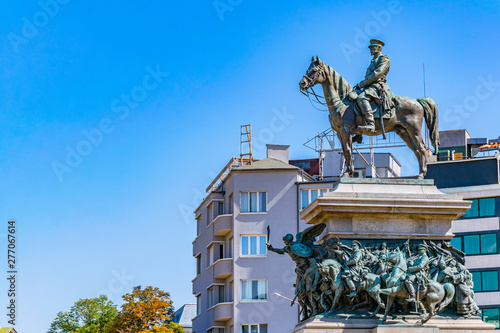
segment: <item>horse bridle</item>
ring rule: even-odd
[[[306,83],[312,86],[305,90],[305,91],[299,88],[300,92],[307,97],[311,103],[311,105],[315,108],[320,111],[330,111],[327,109],[328,110],[323,110],[318,108],[312,103],[313,101],[310,96],[311,94],[317,99],[314,102],[327,107],[329,106],[327,104],[320,101],[319,98],[324,98],[325,100],[327,99],[323,96],[316,94],[313,88],[312,82],[313,83],[315,81],[308,76],[306,71],[306,74],[302,75],[304,79],[306,79]],[[343,101],[348,95],[351,92],[347,92],[344,96],[336,98],[337,99],[332,100],[332,102],[339,100]],[[324,76],[324,70],[319,66],[315,66],[320,69]],[[311,92],[308,91],[309,88],[311,89]]]

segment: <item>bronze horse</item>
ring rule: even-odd
[[[346,171],[342,177],[352,176],[354,171],[352,152],[353,135],[362,135],[375,136],[387,132],[396,132],[414,153],[419,163],[419,174],[416,178],[423,179],[427,171],[427,150],[421,132],[423,119],[425,119],[429,132],[431,142],[437,152],[439,143],[438,120],[438,113],[436,103],[431,99],[426,97],[415,99],[396,95],[395,100],[397,106],[395,117],[383,119],[383,129],[380,121],[376,121],[376,128],[374,132],[366,131],[357,127],[364,124],[363,117],[356,114],[355,109],[356,101],[352,101],[347,97],[353,89],[343,77],[317,57],[313,57],[310,66],[299,84],[301,90],[306,91],[318,83],[322,85],[325,99],[329,110],[329,119],[332,129],[336,131],[341,144],[346,164]]]
[[[419,309],[423,312],[420,322],[424,323],[446,307],[450,303],[454,296],[455,290],[451,283],[442,284],[436,281],[431,279],[425,285],[423,289],[419,291],[417,304]],[[404,287],[404,283],[399,279],[407,270],[407,263],[403,252],[398,247],[386,256],[386,259],[393,264],[393,270],[387,282],[387,288],[378,290],[379,294],[387,295],[387,303],[385,307],[385,312],[382,321],[386,321],[388,315],[392,307],[395,298],[401,298],[405,299],[410,296]],[[439,306],[437,310],[435,306]]]

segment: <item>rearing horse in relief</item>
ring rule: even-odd
[[[299,84],[301,90],[305,91],[317,84],[322,84],[325,99],[329,110],[329,119],[332,129],[336,131],[341,144],[346,164],[346,171],[342,177],[349,177],[353,175],[354,170],[352,152],[353,135],[362,135],[375,136],[380,135],[384,132],[396,132],[414,153],[419,163],[419,172],[418,179],[423,179],[427,171],[427,150],[422,135],[422,123],[425,118],[431,141],[437,153],[439,143],[438,120],[438,113],[436,103],[431,99],[426,97],[415,99],[402,96],[395,96],[396,111],[394,117],[388,118],[382,118],[383,128],[381,121],[376,121],[375,131],[368,131],[358,127],[364,125],[363,118],[356,113],[356,101],[351,101],[347,96],[354,90],[343,77],[317,57],[313,57],[309,67]]]

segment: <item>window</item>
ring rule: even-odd
[[[221,285],[218,288],[218,303],[222,303],[225,302],[225,286]]]
[[[497,233],[488,233],[490,234],[468,235],[458,236],[452,239],[451,244],[456,248],[462,251],[467,255],[491,254],[498,252],[497,241]]]
[[[267,237],[264,235],[246,235],[241,237],[241,256],[267,256],[267,249],[266,245]]]
[[[200,275],[201,273],[201,255],[198,255],[196,258],[196,276]]]
[[[240,209],[242,213],[253,212],[267,212],[266,203],[266,192],[241,192],[241,202]]]
[[[224,333],[225,331],[225,329],[223,328],[212,328],[214,329],[210,329],[206,332],[209,333]]]
[[[241,295],[242,300],[250,301],[267,300],[267,280],[242,280],[241,283],[242,297]]]
[[[201,313],[201,295],[197,295],[196,297],[197,309],[197,315],[200,315]]]
[[[226,210],[227,210],[227,214],[232,214],[233,212],[233,194],[230,194],[228,198],[228,203],[227,207],[228,206]]]
[[[209,266],[213,264],[214,262],[214,256],[213,245],[210,245],[207,251],[208,259],[207,266]]]
[[[218,216],[223,214],[223,202],[221,201],[213,201],[207,208],[207,215],[208,217],[207,221],[207,225],[208,225]]]
[[[213,286],[211,287],[207,290],[208,294],[208,308],[212,307],[217,304],[220,303],[225,302],[225,286],[223,285],[216,285],[218,286]]]
[[[474,286],[473,290],[476,292],[499,291],[498,284],[498,270],[493,271],[481,271],[471,272],[473,278]]]
[[[243,325],[242,326],[242,333],[267,333],[267,324],[245,324]]]
[[[311,203],[319,196],[322,196],[326,191],[327,193],[327,189],[310,189],[306,190],[301,190],[301,209],[304,209]]]
[[[496,198],[491,198],[467,199],[472,201],[471,207],[461,219],[473,218],[484,217],[490,217],[495,216],[495,209],[496,211],[495,202]]]
[[[461,251],[462,251],[462,237],[458,236],[459,237],[454,237],[450,242],[451,245],[457,249]]]
[[[486,309],[481,309],[481,316],[483,321],[487,323],[494,324],[496,329],[500,328],[500,324],[499,320],[500,314],[500,309],[498,308],[490,308]]]
[[[200,235],[201,233],[201,215],[200,215],[196,218],[197,228],[197,235]]]
[[[208,259],[209,257],[208,266],[210,266],[211,265],[218,260],[224,258],[224,244],[222,243],[214,243],[208,247]]]
[[[214,288],[212,287],[208,289],[208,309],[216,304],[214,301]]]
[[[233,238],[232,236],[229,240],[229,251],[228,256],[229,258],[233,258]]]

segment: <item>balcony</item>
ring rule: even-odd
[[[227,214],[225,215],[219,215],[213,222],[213,228],[214,236],[225,236],[231,232],[232,228],[232,214]]]
[[[233,258],[223,258],[225,259],[220,259],[218,260],[208,268],[209,272],[209,274],[213,274],[213,278],[216,279],[225,279],[230,276],[232,275],[233,265]]]
[[[197,275],[192,281],[192,291],[194,295],[195,295],[201,292],[205,289],[206,289],[206,280],[205,282],[201,275]]]
[[[233,302],[226,302],[222,303],[219,303],[212,307],[210,311],[213,313],[213,320],[216,321],[224,322],[230,320],[231,320],[233,312]]]

